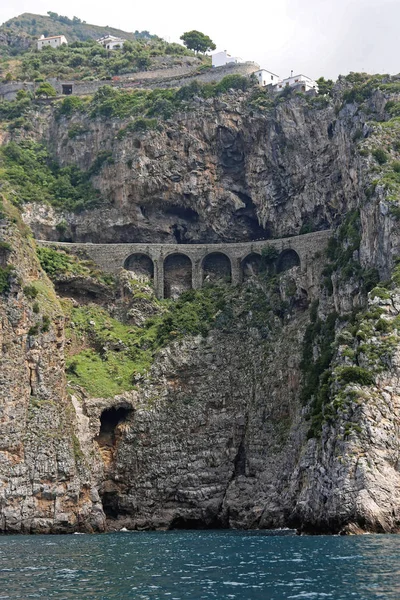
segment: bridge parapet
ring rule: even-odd
[[[261,255],[264,248],[273,247],[281,255],[290,250],[298,255],[301,273],[305,275],[312,268],[315,255],[325,248],[331,235],[331,229],[317,232],[286,238],[237,243],[203,244],[169,244],[129,243],[105,244],[54,242],[38,240],[37,244],[41,246],[52,246],[78,253],[84,253],[105,272],[114,273],[125,266],[130,257],[143,255],[150,258],[154,266],[154,282],[156,293],[159,298],[164,297],[166,275],[165,271],[166,259],[174,256],[178,257],[183,256],[190,259],[192,276],[191,287],[196,289],[201,287],[204,279],[204,262],[207,257],[225,255],[230,261],[230,277],[233,284],[239,284],[243,276],[243,261],[250,255]]]

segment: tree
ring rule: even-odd
[[[52,85],[47,82],[44,82],[40,84],[36,90],[36,96],[40,96],[53,97],[57,95],[57,93],[55,89]]]
[[[194,50],[196,52],[200,52],[204,53],[210,50],[215,50],[216,46],[210,37],[196,30],[192,30],[183,34],[180,38],[188,49]]]
[[[333,81],[329,79],[327,80],[326,81],[324,77],[319,77],[321,78],[317,79],[317,83],[319,88],[319,95],[327,95],[332,96],[334,83]]]

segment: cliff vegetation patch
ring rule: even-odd
[[[68,341],[67,360],[67,373],[71,384],[79,384],[91,395],[109,397],[133,388],[142,375],[148,372],[159,349],[175,340],[191,335],[205,335],[214,324],[225,308],[229,291],[228,286],[213,286],[206,289],[188,292],[182,295],[177,302],[152,300],[158,309],[158,313],[145,321],[142,326],[134,326],[113,317],[107,309],[92,304],[76,307],[68,300],[62,301],[68,320],[66,332]]]
[[[42,145],[32,141],[25,140],[18,143],[12,142],[0,148],[0,177],[8,183],[9,195],[14,204],[21,204],[25,202],[44,202],[56,207],[77,212],[99,206],[103,202],[100,194],[92,185],[90,181],[91,171],[84,172],[74,165],[60,167],[51,157],[47,149]]]

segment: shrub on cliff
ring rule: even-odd
[[[100,194],[93,187],[90,182],[91,172],[84,172],[73,165],[61,167],[50,157],[49,153],[45,147],[32,141],[25,140],[19,143],[11,142],[0,149],[0,166],[2,170],[2,179],[11,185],[19,202],[46,202],[57,207],[78,212],[82,210],[98,206],[101,202]]]
[[[338,378],[341,383],[346,384],[353,383],[361,385],[373,385],[375,380],[373,374],[369,371],[363,368],[355,366],[342,367],[338,373]]]
[[[47,82],[42,82],[38,87],[35,92],[37,97],[42,97],[40,96],[49,97],[54,97],[58,94],[57,93],[55,89],[52,85]]]
[[[0,267],[0,294],[3,294],[9,291],[11,283],[11,276],[15,268],[11,265],[7,265],[6,267]]]

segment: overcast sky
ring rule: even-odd
[[[95,0],[0,0],[0,23],[24,12],[45,14],[50,10],[69,17],[76,16],[92,24],[113,26],[127,31],[146,30],[172,41],[178,41],[183,32],[193,29],[202,31],[211,37],[219,50],[226,50],[231,54],[247,60],[254,60],[263,67],[284,77],[290,75],[290,70],[317,78],[321,75],[333,78],[351,71],[365,71],[371,73],[400,73],[399,46],[400,0],[243,0],[239,2],[211,0],[152,0],[131,2]]]

